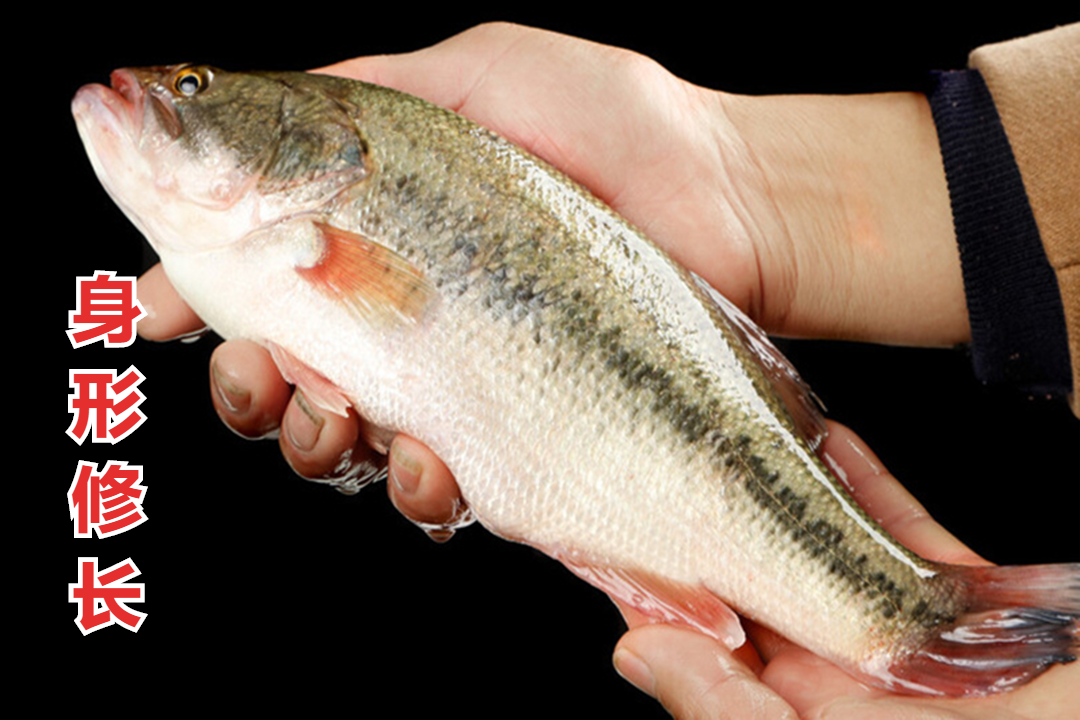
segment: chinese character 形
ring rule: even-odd
[[[76,391],[69,395],[68,409],[75,416],[66,433],[81,445],[89,433],[92,437],[92,442],[117,443],[145,421],[146,417],[137,409],[145,397],[135,386],[146,378],[132,365],[123,375],[117,378],[115,370],[106,369],[90,370],[71,370],[69,374],[69,385]]]

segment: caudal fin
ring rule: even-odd
[[[953,696],[978,696],[996,693],[1023,685],[1055,664],[1075,661],[1080,644],[1080,563],[1007,567],[980,567],[946,566],[944,572],[954,576],[968,594],[968,609],[953,623],[942,627],[941,632],[904,660],[889,669],[890,680],[897,690]]]

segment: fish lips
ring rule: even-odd
[[[110,87],[98,84],[84,85],[76,94],[72,104],[72,110],[81,132],[86,118],[92,115],[97,123],[108,132],[126,134],[133,142],[141,138],[147,106],[152,110],[161,128],[174,140],[182,134],[182,125],[170,93],[159,80],[162,75],[169,72],[172,68],[150,68],[134,69],[122,68],[112,72],[110,76]]]
[[[143,104],[141,92],[128,91],[123,93],[99,84],[90,84],[79,89],[72,101],[72,111],[79,134],[95,172],[107,191],[121,207],[125,207],[114,187],[114,179],[126,164],[130,168],[132,155],[130,151],[141,134]]]
[[[111,73],[111,87],[98,84],[88,84],[79,89],[72,101],[72,111],[80,137],[96,174],[106,191],[138,228],[150,238],[149,229],[142,221],[137,205],[131,198],[138,194],[131,192],[133,188],[154,189],[157,176],[154,148],[162,147],[160,140],[144,135],[147,130],[158,138],[164,138],[158,127],[171,134],[169,120],[174,131],[180,128],[171,102],[150,101],[149,106],[155,108],[152,113],[147,113],[148,105],[147,98],[154,98],[153,86],[157,85],[163,92],[167,92],[156,79],[155,68],[144,70],[120,69]]]
[[[120,87],[125,87],[125,92],[120,92],[112,88],[97,84],[86,85],[79,89],[72,102],[72,112],[81,133],[86,140],[92,126],[95,130],[95,141],[98,135],[114,135],[121,134],[128,137],[137,136],[141,130],[141,121],[143,110],[143,92],[131,90],[126,80],[120,79]],[[117,84],[117,76],[125,71],[114,71],[112,83]]]

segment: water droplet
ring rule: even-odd
[[[456,531],[475,522],[476,518],[470,508],[462,500],[455,500],[451,519],[445,523],[428,523],[412,520],[420,528],[434,541],[441,544],[452,538]]]
[[[348,495],[354,495],[372,483],[385,480],[387,476],[387,467],[383,458],[354,460],[353,451],[345,453],[329,477],[317,480],[319,482],[324,482],[343,494]]]
[[[204,327],[186,334],[179,336],[178,340],[183,344],[191,344],[196,342],[210,333],[211,329],[205,325]]]

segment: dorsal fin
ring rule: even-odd
[[[711,299],[721,313],[729,319],[733,330],[760,361],[766,376],[788,409],[797,430],[813,450],[817,450],[827,434],[827,427],[823,413],[823,405],[787,359],[770,341],[764,331],[732,303],[700,276],[691,272],[693,279],[706,296]]]

